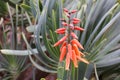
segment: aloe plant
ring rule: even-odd
[[[0,55],[0,73],[3,72],[4,72],[4,76],[0,79],[5,80],[16,80],[22,71],[24,71],[30,64],[25,65],[27,64],[25,64],[26,62],[27,57],[25,56],[8,55],[1,54]],[[17,33],[18,19],[18,14],[19,16],[18,11],[18,5],[16,5],[15,14],[16,12],[16,21],[14,25],[13,20],[13,14],[11,14],[11,12],[10,7],[8,3],[6,4],[5,2],[8,11],[9,13],[10,18],[10,22],[9,23],[11,24],[6,23],[2,22],[4,23],[0,23],[2,24],[0,25],[2,28],[3,29],[1,33],[4,34],[0,37],[4,40],[0,43],[2,43],[2,45],[0,45],[2,49],[6,49],[13,50],[18,49],[17,35],[16,31]],[[8,26],[12,26],[10,29],[5,27],[7,27]],[[5,51],[4,50],[2,51],[1,49],[1,53]],[[21,48],[22,50],[22,47],[19,47],[19,49]],[[7,36],[9,35],[10,37]],[[9,41],[10,39],[10,43]],[[8,52],[9,54],[9,51]]]
[[[34,34],[34,38],[36,46],[37,52],[33,50],[27,41],[23,32],[23,37],[27,45],[29,58],[35,67],[43,71],[51,73],[57,73],[58,75],[58,79],[65,80],[69,79],[68,78],[67,76],[69,76],[71,80],[89,80],[91,77],[92,74],[97,79],[95,80],[99,80],[99,78],[104,80],[108,79],[109,80],[109,76],[113,74],[114,74],[118,75],[120,69],[118,65],[120,64],[119,59],[120,61],[119,52],[120,44],[119,46],[120,38],[120,30],[119,32],[120,26],[119,28],[120,20],[120,11],[119,13],[120,8],[119,3],[115,0],[110,0],[112,1],[106,0],[59,0],[55,0],[49,1],[51,0],[45,0],[40,3],[39,0],[34,1],[30,0],[30,4],[36,4],[34,5],[22,5],[20,6],[26,9],[26,6],[30,7],[26,14],[30,25],[27,29],[28,30]],[[54,43],[58,41],[62,36],[56,35],[55,30],[62,27],[61,23],[60,18],[65,18],[67,21],[67,17],[63,14],[63,8],[67,8],[69,10],[73,10],[75,9],[79,11],[73,16],[71,17],[76,17],[80,19],[81,23],[77,25],[80,26],[84,28],[85,29],[83,33],[76,31],[75,33],[77,34],[79,42],[84,46],[84,50],[81,51],[87,56],[85,57],[91,64],[87,65],[83,63],[79,63],[78,69],[72,68],[70,74],[67,74],[67,72],[65,69],[65,61],[61,62],[59,62],[60,50],[59,52],[60,47],[53,47]],[[32,16],[33,16],[35,20],[35,25],[31,24],[32,22],[30,18]],[[35,59],[31,58],[31,53],[34,55]],[[40,7],[41,6],[44,8],[40,9]],[[118,77],[117,76],[116,80],[120,78]]]
[[[115,1],[111,1],[111,2],[103,0],[100,1],[100,0],[93,2],[92,0],[86,1],[76,1],[78,0],[70,2],[71,1],[63,1],[63,6],[70,10],[74,9],[78,9],[79,10],[76,16],[81,19],[81,24],[78,24],[81,26],[86,30],[82,33],[76,32],[79,37],[79,41],[84,45],[85,49],[83,52],[87,54],[88,54],[86,58],[89,59],[90,62],[94,64],[93,66],[88,65],[88,66],[82,63],[80,63],[79,68],[78,70],[73,70],[73,72],[77,74],[75,75],[74,73],[72,77],[70,78],[73,79],[77,76],[78,78],[76,79],[81,80],[84,78],[89,79],[92,72],[90,74],[89,69],[89,68],[94,69],[95,69],[95,73],[97,80],[98,78],[98,76],[97,71],[101,71],[104,73],[106,71],[105,67],[110,68],[114,65],[115,67],[115,64],[119,64],[119,56],[118,58],[117,55],[119,55],[119,53],[115,52],[117,49],[113,49],[113,45],[114,47],[117,46],[119,43],[119,31],[115,31],[119,29],[119,26],[117,26],[119,22],[119,3],[118,3]],[[53,62],[59,61],[58,60],[59,58],[59,47],[55,48],[52,47],[53,44],[57,41],[58,37],[58,35],[56,35],[54,31],[58,28],[61,27],[61,21],[58,19],[62,18],[62,2],[58,0],[59,1],[55,1],[49,2],[49,0],[47,0],[43,10],[38,21],[38,25],[35,29],[35,33],[36,37],[35,38],[36,42],[36,46],[40,55],[40,59],[42,59],[44,65],[48,67],[44,67],[49,71],[47,72],[56,71],[56,68],[55,70],[49,67],[49,65],[51,65],[55,66],[57,64]],[[45,45],[45,46],[49,53],[49,57],[45,55],[46,54],[42,51],[41,46],[43,46],[39,44],[43,41]],[[61,64],[60,62],[57,69],[58,69],[59,72],[61,70],[63,73],[67,71],[64,71],[64,62]],[[114,60],[107,61],[105,63],[104,59],[108,59],[109,60],[109,57],[107,56],[112,56]],[[37,65],[39,64],[34,63],[34,65],[40,69],[42,69],[43,66]],[[39,36],[43,35],[43,40],[39,41]],[[57,5],[52,5],[58,2],[59,3],[58,7],[52,8]],[[62,79],[65,78],[65,75],[61,75],[60,77],[63,76]],[[114,54],[116,54],[116,56],[117,58],[114,58],[115,56]],[[49,60],[52,62],[45,62]],[[87,72],[86,73],[86,68],[88,68]],[[108,4],[109,4],[109,6],[105,6]],[[102,73],[100,74],[99,72],[99,75],[103,74]],[[46,36],[50,36],[50,38],[48,37]],[[80,76],[77,75],[80,74]],[[44,55],[44,59],[43,57]]]
[[[81,19],[81,25],[86,30],[82,33],[76,32],[77,33],[79,37],[79,41],[83,44],[85,49],[84,52],[89,54],[88,55],[86,58],[88,58],[90,62],[95,64],[96,66],[97,67],[93,66],[93,67],[98,69],[99,72],[99,69],[103,71],[103,72],[107,70],[104,70],[104,67],[109,67],[109,68],[114,65],[115,67],[115,64],[119,64],[119,53],[115,50],[120,50],[118,49],[113,49],[113,47],[118,46],[119,42],[119,31],[117,31],[120,27],[118,26],[117,26],[119,22],[119,3],[118,3],[115,1],[111,1],[111,2],[103,0],[101,1],[99,0],[92,4],[93,2],[90,0],[86,3],[88,3],[88,5],[83,1],[77,1],[69,2],[69,4],[63,6],[71,10],[76,8],[79,9],[78,15],[77,13],[76,16]],[[43,30],[43,37],[44,39],[44,34],[46,34],[44,30],[43,28],[45,28],[47,27],[42,27],[43,26],[47,26],[47,22],[49,20],[46,20],[46,24],[43,24],[45,23],[39,24],[38,22],[39,26],[41,25],[41,27],[38,27],[37,26],[36,34],[37,36],[38,34],[37,32],[40,31],[39,28],[42,28],[41,34]],[[54,27],[56,28],[56,26],[55,26],[52,28],[50,27],[50,23],[48,23],[49,26],[45,30],[48,30],[48,32],[51,30],[53,30],[53,32],[51,32],[51,36],[55,36],[51,38],[54,40],[50,42],[52,42],[56,41],[54,30]],[[84,76],[85,70],[83,70],[82,65],[85,66],[87,66],[81,63],[79,67],[79,74],[81,74],[81,76]],[[53,47],[48,47],[54,44],[53,43],[51,44],[49,42],[47,39],[44,41],[49,43],[46,45],[49,51],[53,49]],[[56,24],[57,22],[57,20],[52,23],[56,18],[54,20],[53,16],[52,16],[51,25],[55,24],[60,27],[61,27],[61,25],[60,26]],[[60,1],[59,3],[59,9],[60,13],[57,14],[61,14],[62,14],[61,8]],[[113,60],[112,60],[109,58],[110,56],[115,57],[115,53],[117,58],[113,58]],[[54,15],[55,13],[52,9],[52,15]],[[85,77],[78,77],[79,80]],[[45,17],[45,13],[44,15],[43,22],[44,22]],[[49,54],[54,53],[58,51],[56,51],[54,52],[52,52]],[[70,5],[73,5],[74,3],[74,6],[70,7]],[[39,42],[37,38],[36,39],[37,41],[35,42]],[[58,17],[59,25],[60,23],[61,24],[59,20]],[[111,60],[107,62],[106,60],[110,60],[109,59]],[[82,69],[83,73],[80,72]],[[109,6],[105,6],[108,4],[109,4]],[[47,9],[49,9],[48,11],[50,11],[50,8]],[[86,77],[89,77],[87,74]],[[64,2],[67,3],[67,1]],[[75,4],[78,3],[78,5]],[[61,19],[61,16],[59,15],[60,17]],[[39,45],[38,49],[40,47]],[[47,12],[49,13],[51,12]],[[40,21],[42,22],[42,20]],[[103,13],[100,13],[101,12]],[[41,17],[42,19],[42,16]],[[89,69],[89,66],[88,67]]]

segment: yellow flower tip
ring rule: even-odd
[[[66,56],[66,61],[65,70],[69,70],[70,62],[70,56],[68,52]]]
[[[84,50],[84,48],[77,39],[72,39],[71,42],[72,44],[76,44],[80,49]]]
[[[75,66],[75,68],[78,68],[78,66]]]
[[[77,57],[78,60],[87,64],[89,64],[89,62],[85,59],[78,56]]]
[[[69,71],[69,68],[65,68],[65,70]]]
[[[84,47],[81,46],[81,49],[84,50]]]
[[[83,57],[85,57],[85,54],[80,51],[79,50],[79,54]]]
[[[74,50],[72,50],[72,54],[71,58],[75,67],[78,67],[78,63],[76,55]]]

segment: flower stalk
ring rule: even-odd
[[[84,29],[78,26],[74,26],[80,22],[80,19],[76,18],[72,18],[71,16],[78,11],[76,10],[69,11],[68,9],[64,8],[63,10],[65,14],[68,18],[68,24],[66,20],[62,18],[63,19],[60,19],[62,22],[63,27],[58,29],[55,31],[57,34],[61,34],[65,36],[63,37],[58,41],[54,44],[54,48],[55,47],[60,45],[61,46],[60,49],[61,54],[60,55],[59,62],[62,62],[64,60],[66,61],[65,68],[65,70],[70,70],[70,66],[71,62],[72,62],[75,68],[78,68],[78,62],[83,62],[87,64],[89,64],[89,62],[83,57],[85,57],[84,53],[83,53],[79,50],[84,50],[84,48],[80,43],[78,40],[78,38],[76,34],[73,32],[76,30],[80,31],[84,31]]]

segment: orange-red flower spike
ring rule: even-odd
[[[71,40],[72,45],[73,44],[76,44],[79,48],[84,49],[83,47],[78,40],[75,39]]]
[[[68,52],[66,56],[66,61],[65,70],[69,70],[70,62],[70,56]]]
[[[73,63],[76,68],[78,67],[77,58],[77,57],[74,50],[72,50],[72,59]]]
[[[61,51],[60,57],[59,60],[61,63],[63,61],[64,57],[66,54],[67,49],[66,46],[64,46]]]
[[[71,32],[71,36],[74,38],[78,39],[78,38],[74,32]]]
[[[59,41],[54,44],[54,47],[59,45],[64,41],[67,39],[67,35],[65,36],[59,40]]]
[[[77,30],[84,31],[84,29],[80,27],[76,26],[74,26],[74,30]]]
[[[78,65],[78,61],[81,61],[88,64],[90,63],[85,59],[82,57],[86,56],[80,51],[79,52],[79,47],[80,49],[84,49],[83,47],[77,39],[78,39],[77,35],[74,33],[74,29],[75,30],[83,31],[84,29],[80,27],[74,25],[77,24],[80,22],[80,19],[76,18],[72,18],[72,14],[77,12],[77,10],[75,10],[69,11],[68,9],[64,8],[63,10],[65,14],[68,18],[68,21],[63,18],[59,19],[62,21],[62,25],[65,27],[57,29],[55,32],[59,34],[65,34],[65,36],[63,37],[58,41],[54,44],[54,47],[59,45],[61,44],[60,50],[60,54],[59,63],[60,61],[61,63],[66,55],[65,62],[66,62],[65,66],[65,70],[69,70],[70,65],[70,61],[72,61],[74,65],[74,67],[76,67],[77,69]]]

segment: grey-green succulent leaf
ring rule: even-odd
[[[13,55],[22,56],[26,56],[31,55],[35,53],[35,54],[39,54],[38,53],[37,49],[32,49],[34,53],[28,52],[30,50],[15,50],[7,49],[3,49],[1,50],[0,50],[3,54],[8,55]]]

